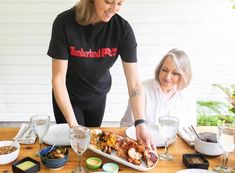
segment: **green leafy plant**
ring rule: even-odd
[[[200,115],[197,120],[197,125],[200,126],[216,126],[223,123],[233,123],[234,121],[234,116],[224,115]]]
[[[199,115],[203,115],[207,114],[209,115],[224,114],[222,113],[227,112],[228,106],[228,104],[222,102],[216,101],[197,101],[197,111]]]
[[[235,121],[235,117],[232,113],[228,111],[229,104],[227,103],[220,102],[216,101],[197,101],[197,115],[198,113],[197,124],[199,126],[217,126],[218,124],[225,123],[231,123]]]
[[[220,89],[224,92],[225,96],[228,101],[230,105],[231,106],[227,109],[234,114],[235,114],[235,84],[231,84],[230,86],[226,86],[221,84],[214,84],[212,85]]]

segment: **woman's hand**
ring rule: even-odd
[[[156,146],[152,139],[152,138],[149,132],[145,123],[142,123],[136,126],[136,134],[137,140],[139,139],[143,141],[147,146],[147,147],[153,149],[151,150],[156,150]]]

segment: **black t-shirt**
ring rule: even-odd
[[[120,55],[122,60],[126,62],[136,62],[137,60],[136,50],[137,44],[132,28],[127,21],[117,14],[114,15],[109,22],[103,22],[92,25],[82,26],[75,21],[75,10],[73,8],[58,15],[53,24],[52,33],[49,49],[47,54],[52,58],[64,60],[68,60],[68,66],[66,78],[66,84],[70,97],[72,100],[96,97],[99,95],[105,94],[110,90],[111,84],[111,77],[109,69],[110,69]]]

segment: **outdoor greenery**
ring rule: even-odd
[[[232,8],[235,9],[235,4],[233,4]],[[235,0],[230,0],[233,2],[235,2]]]
[[[218,88],[224,92],[225,98],[229,101],[225,103],[224,102],[212,101],[198,101],[197,104],[197,111],[198,115],[197,124],[199,126],[217,126],[218,124],[225,123],[235,123],[235,84],[231,84],[230,86],[226,86],[219,84],[213,84],[213,86]]]
[[[226,113],[226,115],[223,111],[227,108],[229,107],[225,103],[214,101],[198,101],[197,104],[197,111],[198,115],[197,124],[199,126],[217,126],[218,124],[225,123],[231,123],[235,121],[235,117],[233,113],[229,112]]]
[[[235,114],[235,84],[231,84],[230,86],[225,86],[221,84],[213,84],[213,86],[218,88],[224,92],[225,96],[225,97],[228,101],[230,105],[231,106],[227,109],[231,112]]]
[[[233,123],[234,119],[234,116],[220,115],[210,116],[202,115],[200,116],[199,117],[197,123],[198,126],[216,126],[223,123]]]

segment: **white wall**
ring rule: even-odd
[[[152,77],[156,65],[163,55],[171,49],[176,47],[185,50],[188,54],[191,60],[193,71],[193,80],[191,86],[196,97],[201,100],[214,99],[218,99],[222,98],[222,94],[211,87],[212,83],[235,83],[235,70],[231,69],[235,67],[235,10],[232,9],[232,2],[228,0],[125,0],[122,7],[120,14],[130,22],[135,32],[138,43],[139,67],[140,76],[143,80]],[[50,84],[51,74],[50,63],[51,59],[46,54],[50,37],[52,22],[57,14],[71,7],[77,1],[73,0],[0,0],[0,121],[27,121],[30,114],[45,112],[53,115],[51,103],[51,88]],[[125,111],[128,95],[120,61],[118,61],[112,69],[113,79],[113,85],[108,97],[104,121],[118,121]]]

